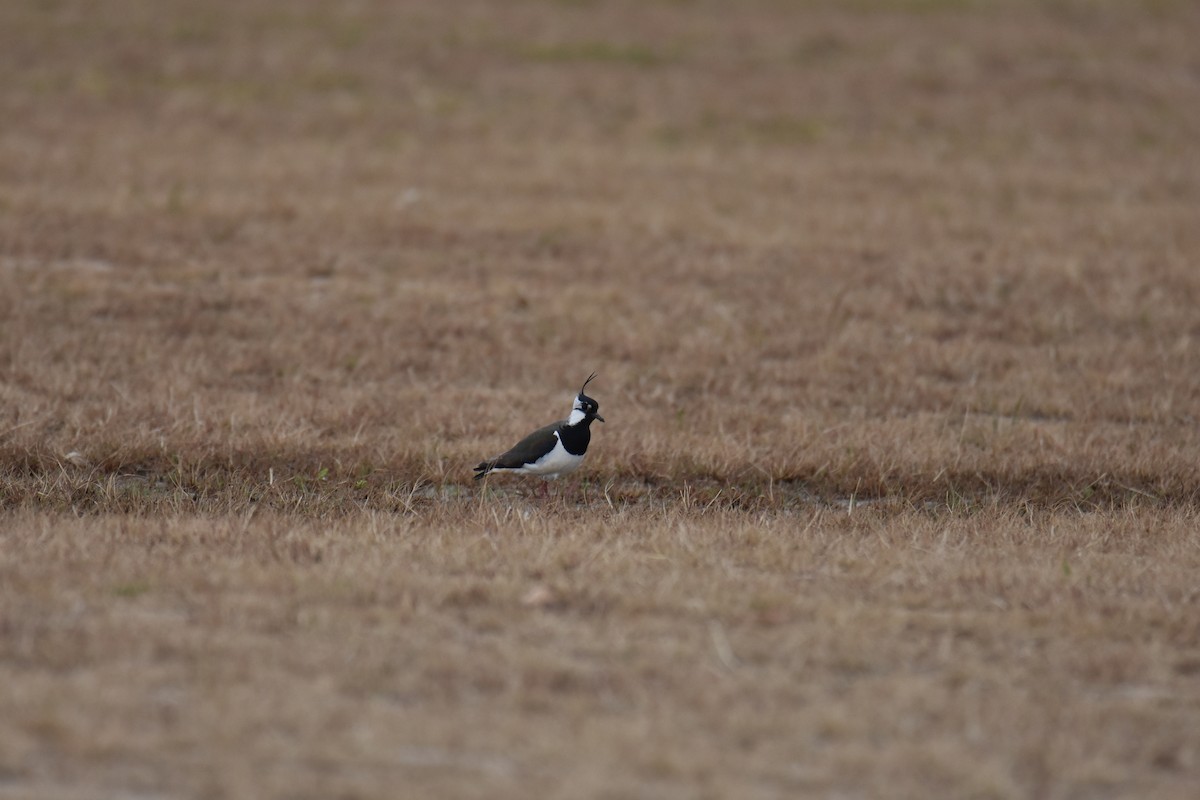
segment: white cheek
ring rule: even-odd
[[[570,415],[567,420],[567,425],[575,425],[582,421],[586,416],[582,410],[576,408],[572,410]]]

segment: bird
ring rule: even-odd
[[[600,414],[598,402],[585,394],[586,387],[597,375],[593,372],[584,383],[579,393],[574,399],[571,412],[567,418],[547,425],[528,435],[506,452],[494,458],[480,462],[474,469],[476,481],[494,472],[511,472],[542,477],[546,481],[553,480],[577,469],[582,463],[590,441],[590,426],[593,420],[606,421]]]

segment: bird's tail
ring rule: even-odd
[[[496,465],[496,461],[486,461],[482,462],[474,468],[475,473],[474,477],[476,480],[480,480],[492,471]]]

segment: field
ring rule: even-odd
[[[1200,27],[1200,8],[1189,2],[896,0],[382,2],[16,0],[0,4],[0,750],[0,798],[1193,798],[1200,783]],[[565,412],[590,371],[602,414],[584,468],[541,498],[515,477],[474,483],[470,467]]]

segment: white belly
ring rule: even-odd
[[[579,468],[585,456],[569,454],[564,447],[561,440],[557,440],[553,449],[532,464],[513,470],[525,474],[537,475],[549,480],[553,479]]]

